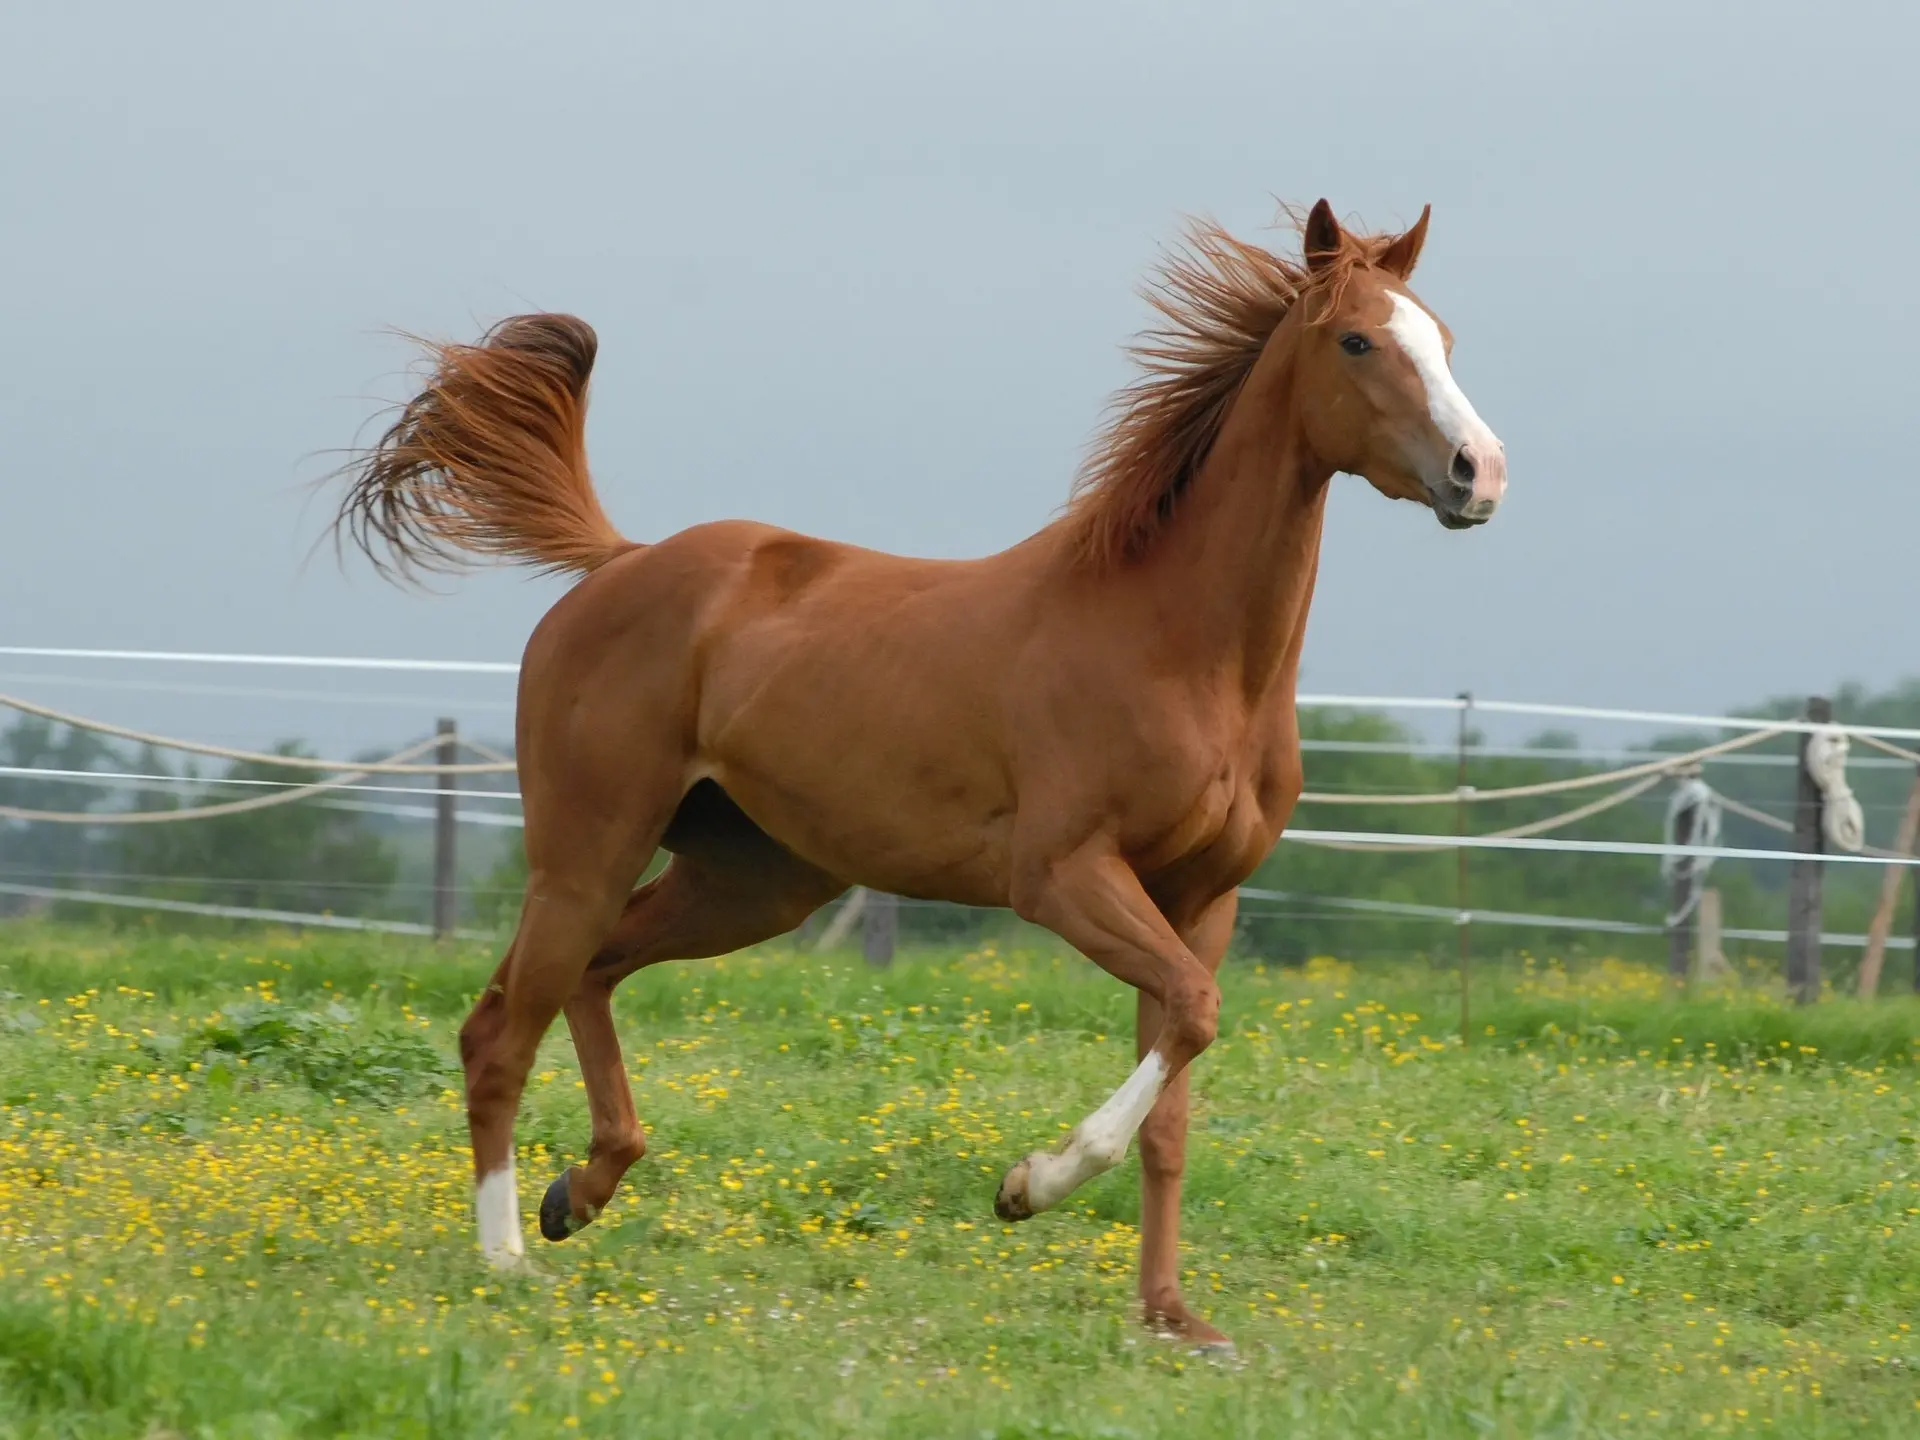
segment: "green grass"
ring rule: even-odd
[[[886,1435],[893,1436],[1909,1434],[1920,1421],[1920,1227],[1915,1001],[1786,1009],[1761,989],[1677,1002],[1636,968],[1491,968],[1477,979],[1472,1045],[1459,1044],[1455,982],[1414,968],[1228,966],[1221,1038],[1197,1066],[1185,1255],[1189,1299],[1240,1342],[1236,1363],[1212,1364],[1139,1334],[1132,1321],[1136,1161],[1026,1226],[1000,1226],[990,1200],[1005,1166],[1084,1115],[1129,1068],[1131,997],[1083,962],[1043,952],[919,954],[887,973],[777,949],[644,973],[617,1003],[651,1151],[600,1223],[558,1248],[532,1238],[538,1274],[501,1280],[474,1258],[453,1034],[491,955],[324,937],[132,935],[15,924],[0,929],[0,1436]],[[542,1054],[519,1126],[522,1205],[585,1147],[586,1112],[563,1031]]]

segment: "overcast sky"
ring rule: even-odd
[[[1500,3],[840,4],[181,4],[9,5],[0,24],[0,643],[513,659],[557,586],[502,571],[422,599],[306,555],[330,509],[301,489],[403,383],[408,353],[382,326],[457,338],[523,308],[575,310],[602,335],[589,443],[607,508],[636,539],[734,515],[924,556],[980,555],[1028,535],[1056,510],[1145,312],[1135,289],[1185,213],[1209,214],[1253,234],[1290,198],[1384,227],[1435,209],[1417,289],[1457,334],[1456,375],[1510,452],[1509,502],[1490,528],[1457,536],[1349,478],[1337,482],[1305,665],[1308,688],[1708,709],[1853,678],[1880,685],[1919,670],[1915,483],[1920,121],[1911,86],[1920,12],[1901,4]],[[120,719],[248,739],[351,706],[121,689],[137,672],[0,659],[1,686]],[[429,705],[508,690],[411,678],[401,707],[302,725],[332,737],[421,728]],[[168,672],[189,684],[374,690],[357,679]]]

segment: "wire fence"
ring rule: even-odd
[[[1920,728],[1460,698],[1308,694],[1297,697],[1303,716],[1398,712],[1517,716],[1547,721],[1646,726],[1725,737],[1685,746],[1472,745],[1475,764],[1531,767],[1537,776],[1507,784],[1406,787],[1353,770],[1375,760],[1437,767],[1457,749],[1410,734],[1362,739],[1310,733],[1303,741],[1310,779],[1297,819],[1313,820],[1322,813],[1406,813],[1411,829],[1297,823],[1282,836],[1279,856],[1307,849],[1396,863],[1460,852],[1665,863],[1817,866],[1839,873],[1865,866],[1878,876],[1920,865],[1903,847],[1815,848],[1559,834],[1611,815],[1660,834],[1669,783],[1710,770],[1790,779],[1803,767],[1800,755],[1781,749],[1817,736],[1863,747],[1842,757],[1842,769],[1884,787],[1920,762]],[[0,764],[0,782],[55,787],[84,799],[64,807],[0,803],[0,825],[18,832],[65,826],[87,833],[225,820],[286,807],[351,817],[417,834],[429,823],[508,833],[523,826],[510,753],[463,736],[457,742],[472,759],[449,761],[445,735],[425,736],[371,758],[337,759],[253,749],[125,725],[0,691],[0,708],[108,741],[228,763],[226,774],[173,773],[159,766]],[[172,678],[179,667],[240,667],[394,675],[512,677],[519,667],[507,662],[0,646],[0,658],[114,665],[115,675],[9,674],[6,681],[90,685],[100,690],[305,704],[453,705],[448,699],[347,689],[200,683]],[[270,878],[101,868],[19,872],[0,863],[0,896],[42,905],[142,908],[198,917],[418,933],[422,923],[385,916],[230,902],[221,892],[274,884]],[[1242,914],[1328,926],[1471,927],[1594,937],[1660,937],[1670,928],[1650,919],[1468,905],[1462,895],[1390,899],[1253,886],[1242,889]],[[1766,835],[1794,835],[1798,803],[1790,797],[1737,796],[1717,793],[1728,813]],[[394,875],[377,882],[306,881],[306,891],[413,904],[435,884]],[[1559,800],[1572,803],[1498,827],[1467,826],[1464,816]],[[511,899],[515,887],[468,875],[459,887],[469,903]],[[1872,828],[1909,808],[1877,794],[1855,806]],[[1784,944],[1787,930],[1749,925],[1725,928],[1723,939]],[[1825,931],[1818,942],[1845,949],[1868,945],[1866,933]],[[1452,818],[1459,834],[1420,828],[1421,816]],[[468,698],[457,703],[507,714],[511,701]],[[952,907],[909,908],[935,926]],[[136,892],[164,886],[197,890],[193,898]],[[1881,936],[1885,949],[1912,949],[1912,937]],[[101,889],[119,875],[132,890]],[[1572,772],[1539,777],[1540,766]]]

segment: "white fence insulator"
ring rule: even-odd
[[[1664,843],[1670,846],[1717,847],[1720,841],[1722,812],[1719,797],[1703,779],[1695,775],[1677,782],[1666,811]],[[1683,922],[1698,904],[1707,871],[1713,863],[1714,856],[1679,853],[1663,854],[1660,865],[1661,876],[1669,881],[1682,880],[1688,884],[1688,894],[1680,908],[1666,917],[1668,928]],[[1686,822],[1685,838],[1680,834],[1683,817]]]
[[[1864,846],[1864,818],[1861,805],[1849,787],[1845,772],[1850,742],[1846,731],[1838,727],[1823,727],[1809,734],[1805,752],[1806,769],[1822,795],[1823,829],[1827,846],[1836,851],[1858,854]]]
[[[1699,847],[1716,847],[1719,843],[1721,828],[1721,809],[1719,797],[1704,780],[1698,777],[1690,777],[1677,783],[1668,805],[1665,824],[1665,843],[1669,845],[1689,845]],[[1669,853],[1661,858],[1662,877],[1670,880],[1695,871],[1702,876],[1711,865],[1712,857]],[[1680,817],[1691,812],[1693,816],[1686,841],[1679,838],[1678,825]]]

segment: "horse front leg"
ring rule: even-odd
[[[1106,1102],[1074,1128],[1061,1147],[1028,1155],[1008,1172],[996,1196],[995,1211],[1004,1220],[1023,1220],[1054,1206],[1084,1182],[1120,1163],[1130,1142],[1170,1086],[1214,1038],[1220,996],[1214,976],[1172,928],[1121,857],[1111,851],[1085,850],[1041,869],[1015,895],[1015,907],[1024,917],[1046,926],[1100,966],[1153,1000],[1160,1021],[1132,1074]]]
[[[1184,1070],[1170,1080],[1139,1130],[1141,1173],[1140,1293],[1143,1320],[1151,1329],[1208,1349],[1232,1349],[1231,1340],[1189,1310],[1180,1292],[1178,1256],[1182,1189],[1189,1118],[1189,1071]],[[1202,965],[1216,975],[1232,933],[1238,896],[1231,892],[1212,904],[1193,925],[1180,927],[1180,934]],[[1137,1007],[1137,1051],[1142,1058],[1150,1052],[1163,1026],[1159,1002],[1142,990]]]

